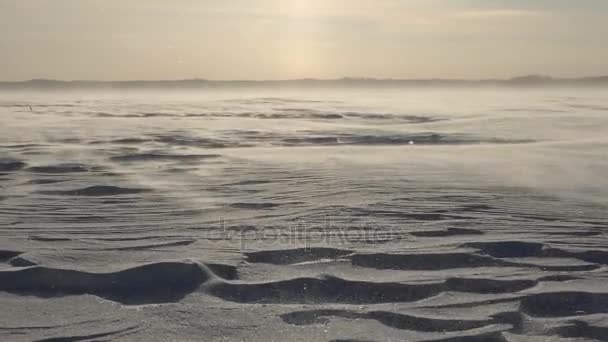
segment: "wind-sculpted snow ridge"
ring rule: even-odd
[[[38,173],[56,174],[86,172],[99,171],[103,169],[99,167],[93,167],[83,164],[78,164],[74,163],[72,164],[61,164],[57,165],[37,166],[28,167],[27,171]]]
[[[281,206],[281,204],[277,203],[252,203],[236,202],[238,203],[233,203],[229,205],[234,208],[244,209],[259,210],[268,209],[272,209]]]
[[[464,268],[493,267],[512,267],[537,268],[546,271],[588,271],[597,269],[604,265],[608,264],[608,251],[601,250],[577,252],[548,247],[540,243],[511,241],[503,242],[488,242],[466,243],[461,246],[479,248],[481,253],[459,250],[451,252],[447,251],[440,253],[413,253],[409,254],[385,253],[356,253],[352,251],[330,248],[316,248],[285,250],[274,250],[251,252],[245,254],[247,261],[255,263],[286,264],[296,264],[301,262],[325,259],[340,259],[348,261],[355,266],[382,269],[407,270],[440,270]],[[529,262],[524,259],[518,260],[511,258],[524,258],[527,257],[566,258],[578,259],[579,263],[569,263],[562,265],[547,265],[540,263]]]
[[[336,131],[305,131],[293,133],[233,130],[222,132],[218,135],[210,136],[201,136],[194,133],[176,133],[139,138],[125,138],[106,141],[93,141],[88,143],[95,145],[102,144],[123,145],[127,146],[138,145],[161,144],[173,147],[190,147],[211,149],[264,147],[268,146],[283,147],[340,146],[408,146],[412,145],[435,146],[483,145],[490,144],[525,144],[537,142],[533,139],[512,139],[478,136],[460,133],[440,133],[436,132],[402,133],[381,130],[376,132],[358,132],[348,133]],[[140,161],[145,160],[188,161],[219,157],[215,155],[175,155],[160,153],[143,153],[139,154],[110,157],[114,161]]]
[[[4,158],[0,158],[0,171],[2,172],[11,171],[15,171],[20,170],[26,167],[26,163],[22,161],[14,159]]]
[[[132,326],[121,329],[101,332],[98,333],[84,334],[65,335],[52,337],[48,337],[36,340],[36,342],[58,342],[77,341],[81,341],[102,340],[108,338],[117,338],[126,337],[131,334],[136,332],[139,327],[137,326]]]
[[[288,137],[282,140],[282,144],[286,146],[312,146],[319,145],[323,146],[342,145],[366,146],[389,145],[459,145],[482,144],[518,144],[535,142],[528,139],[518,140],[513,140],[493,138],[486,138],[469,136],[462,134],[419,133],[421,134],[381,134],[375,135],[353,134],[338,134],[334,135],[326,134],[317,134],[309,136],[299,137]]]
[[[337,259],[351,255],[354,251],[323,247],[312,247],[310,248],[304,248],[285,250],[270,250],[245,253],[245,257],[248,262],[255,263],[291,264],[295,264],[303,262],[320,260],[321,259]]]
[[[497,327],[494,329],[474,329],[461,333],[456,334],[452,337],[448,337],[433,339],[425,339],[419,340],[426,342],[508,342],[508,338],[507,340],[500,331],[496,332],[487,332],[484,330],[496,330],[501,327]],[[371,340],[351,339],[335,339],[330,342],[382,342],[380,341]],[[447,333],[442,333],[443,336]]]
[[[71,190],[42,191],[40,191],[41,194],[52,195],[79,196],[112,196],[121,195],[138,194],[152,191],[151,189],[139,188],[128,188],[115,186],[103,185],[96,185],[83,188]]]
[[[218,158],[221,156],[216,154],[194,155],[162,154],[164,153],[142,153],[138,154],[131,154],[116,156],[111,157],[110,160],[118,162],[134,162],[157,161],[198,161],[208,159]]]
[[[22,252],[7,250],[0,250],[0,261],[6,261],[15,257],[16,257],[23,253]]]
[[[444,292],[466,292],[484,294],[514,293],[535,287],[540,282],[533,280],[502,280],[480,279],[450,278],[443,282],[414,284],[400,283],[356,281],[343,279],[328,275],[315,278],[298,278],[273,282],[259,283],[227,283],[209,288],[210,293],[226,300],[242,303],[276,303],[291,304],[295,303],[308,304],[334,303],[349,304],[367,304],[413,302],[436,296]]]
[[[125,304],[145,304],[175,302],[197,289],[200,285],[214,276],[212,272],[204,265],[193,262],[159,262],[110,273],[94,273],[64,269],[57,269],[39,266],[0,271],[0,290],[18,294],[43,296],[41,297],[68,295],[91,294]]]
[[[435,231],[422,231],[412,232],[411,234],[418,237],[446,237],[464,235],[481,235],[485,234],[481,231],[473,229],[457,228],[450,227],[445,230]]]
[[[481,242],[464,244],[464,246],[476,248],[487,254],[497,258],[524,257],[546,257],[569,258],[578,259],[585,262],[604,265],[608,265],[608,250],[586,250],[582,251],[570,250],[565,250],[548,246],[541,243],[514,241],[502,241],[498,242]]]
[[[571,316],[588,315],[600,313],[608,313],[608,293],[574,292],[554,292],[550,293],[541,293],[527,296],[521,300],[521,310],[525,313],[537,317],[564,317]]]
[[[352,257],[352,264],[357,266],[384,269],[407,270],[435,270],[459,268],[492,267],[529,267],[554,271],[587,271],[596,269],[600,267],[599,265],[590,264],[568,265],[546,265],[504,260],[487,256],[468,253],[439,253],[427,254],[423,253],[417,254],[394,254],[376,253],[374,254],[359,254]]]
[[[386,325],[400,329],[414,330],[432,332],[449,332],[471,330],[493,324],[492,319],[480,320],[470,320],[452,319],[430,318],[413,316],[384,311],[377,311],[361,312],[345,310],[335,310],[327,309],[325,310],[315,310],[294,312],[282,315],[281,317],[285,322],[296,325],[308,325],[316,323],[323,323],[329,317],[338,317],[352,319],[368,319],[378,321]]]
[[[229,117],[280,120],[296,119],[303,120],[312,120],[349,121],[363,120],[372,121],[377,124],[420,124],[441,121],[446,119],[434,117],[411,115],[403,115],[388,113],[359,112],[345,111],[312,110],[308,108],[293,108],[288,107],[284,108],[277,108],[272,112],[236,112],[188,113],[184,116],[191,117],[218,118],[225,118]]]

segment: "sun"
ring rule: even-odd
[[[284,3],[285,9],[290,13],[296,15],[309,15],[317,13],[319,6],[319,2],[315,0],[285,0]]]

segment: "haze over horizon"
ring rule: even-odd
[[[554,77],[550,75],[531,74],[502,78],[481,78],[477,79],[457,78],[424,77],[418,78],[393,78],[359,77],[348,76],[332,78],[316,78],[308,77],[288,79],[217,79],[199,78],[165,79],[133,79],[111,80],[81,79],[62,79],[34,78],[25,80],[9,81],[0,81],[0,83],[7,86],[14,85],[39,84],[44,85],[63,84],[86,85],[122,83],[127,84],[152,84],[156,83],[187,84],[208,83],[212,84],[233,83],[237,84],[276,83],[311,83],[315,84],[322,83],[365,83],[369,82],[378,83],[416,84],[429,82],[451,84],[549,84],[553,83],[564,84],[589,82],[593,84],[604,85],[608,80],[608,75],[585,75],[578,77]]]
[[[279,80],[308,78],[331,79],[346,77],[363,77],[405,79],[505,79],[521,75],[542,74],[560,78],[607,75],[608,46],[601,43],[608,34],[608,3],[600,0],[567,1],[559,0],[509,1],[449,0],[309,0],[211,1],[105,0],[70,1],[66,0],[0,0],[0,51],[3,61],[0,65],[0,81],[19,81],[37,79],[117,81],[126,80],[174,80],[199,78],[213,80]]]

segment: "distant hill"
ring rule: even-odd
[[[527,75],[525,76],[515,77],[508,80],[506,81],[512,84],[537,84],[550,83],[554,81],[555,81],[551,76],[541,75]]]
[[[608,76],[573,78],[553,78],[549,76],[537,75],[527,75],[508,79],[467,80],[463,79],[387,79],[365,78],[315,79],[271,80],[233,80],[223,81],[199,79],[147,81],[142,80],[126,81],[66,81],[43,79],[35,79],[17,82],[0,82],[0,90],[57,90],[100,89],[188,89],[211,88],[240,87],[477,87],[486,86],[509,87],[546,87],[550,86],[561,87],[575,86],[580,87],[608,87]]]

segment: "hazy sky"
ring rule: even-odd
[[[35,78],[120,80],[127,79],[172,79],[195,78],[220,79],[262,79],[362,77],[425,78],[430,77],[463,78],[507,77],[532,73],[568,76],[608,74],[608,0],[0,0],[0,80],[21,80]]]

